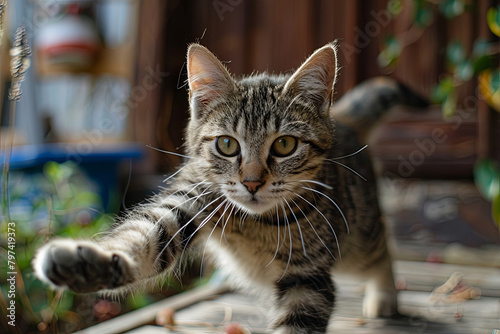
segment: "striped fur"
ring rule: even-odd
[[[337,76],[336,45],[329,44],[318,50],[291,76],[256,75],[235,80],[214,55],[196,43],[188,49],[188,65],[191,117],[186,133],[187,158],[184,164],[168,182],[167,190],[146,204],[137,207],[120,219],[108,235],[95,242],[58,239],[50,241],[39,250],[33,264],[38,277],[58,288],[63,287],[78,292],[88,292],[102,290],[120,291],[131,289],[162,274],[176,271],[191,254],[212,253],[219,268],[231,275],[231,282],[259,287],[273,298],[274,315],[270,323],[275,333],[325,333],[334,306],[335,296],[331,270],[341,270],[364,276],[368,280],[364,308],[367,317],[393,314],[396,310],[396,294],[380,211],[377,200],[375,178],[367,152],[362,150],[355,131],[333,120],[331,106],[333,85]],[[286,149],[294,143],[298,143],[288,155],[280,156],[276,147]],[[225,156],[218,145],[218,139],[233,156]],[[282,136],[292,136],[297,141],[283,142]],[[342,106],[347,106],[350,101],[342,101]]]

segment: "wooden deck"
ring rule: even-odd
[[[500,329],[500,269],[407,261],[395,261],[395,269],[398,287],[400,291],[398,296],[400,317],[392,319],[365,320],[362,315],[362,285],[347,277],[337,277],[338,292],[337,305],[331,324],[331,333],[409,334],[417,333],[482,334],[494,333],[494,329]],[[224,326],[231,322],[241,323],[252,333],[265,333],[267,310],[261,307],[256,296],[231,291],[223,284],[212,283],[203,287],[192,290],[90,328],[79,333],[132,333],[136,334],[201,333],[223,333]],[[464,276],[458,289],[452,293],[437,296],[439,300],[432,302],[429,297],[433,291],[444,283],[456,272],[461,272]],[[170,329],[155,325],[156,314],[161,310],[166,308],[176,310],[175,318],[176,326]],[[476,292],[480,291],[480,298],[470,300],[454,298],[465,287],[474,287]]]

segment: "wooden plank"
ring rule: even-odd
[[[407,261],[395,261],[394,264],[396,273],[401,274],[414,275],[422,275],[430,277],[436,277],[440,279],[445,279],[455,272],[463,272],[468,278],[480,281],[478,284],[486,284],[487,281],[491,281],[493,285],[500,289],[500,268],[493,268],[474,266],[468,266],[440,263],[417,262]]]
[[[161,327],[149,325],[145,326],[143,326],[139,328],[135,329],[126,333],[130,334],[165,334],[165,329]]]
[[[482,297],[476,300],[469,300],[459,304],[442,304],[433,303],[429,300],[430,292],[445,281],[452,273],[459,271],[465,274],[464,284],[475,283],[481,288],[489,285],[493,289],[500,290],[500,269],[442,264],[434,264],[405,261],[395,261],[394,266],[397,278],[406,277],[419,281],[427,287],[427,291],[418,291],[400,290],[398,296],[400,317],[392,319],[363,319],[362,308],[363,295],[361,282],[345,275],[336,275],[337,289],[336,309],[333,315],[329,333],[368,333],[366,334],[437,333],[474,334],[489,333],[495,328],[500,328],[500,303],[498,298]],[[227,292],[215,299],[200,301],[178,311],[175,318],[177,326],[171,330],[153,326],[145,326],[130,332],[135,334],[150,333],[206,333],[220,333],[225,325],[231,322],[237,322],[242,324],[253,333],[265,333],[267,326],[267,316],[269,308],[265,306],[265,296],[259,297],[251,293]]]
[[[153,323],[157,313],[160,309],[168,308],[176,310],[187,306],[205,299],[214,297],[227,291],[227,287],[223,285],[208,284],[201,287],[190,290],[145,307],[139,309],[78,332],[80,334],[94,334],[119,333],[131,330],[145,324]]]
[[[486,333],[498,327],[498,299],[490,298],[482,300],[468,301],[461,305],[452,305],[436,306],[429,303],[428,293],[403,291],[399,295],[400,311],[403,315],[394,319],[364,319],[362,315],[362,296],[343,292],[338,295],[337,307],[332,319],[329,333],[361,333],[384,334],[389,333],[398,334],[411,332],[424,333],[466,333],[471,334],[478,333]],[[223,327],[230,322],[237,322],[242,324],[253,333],[266,333],[268,309],[259,305],[257,296],[228,293],[214,300],[201,302],[180,311],[176,314],[176,326],[172,329],[159,329],[159,327],[148,326],[129,332],[134,334],[141,333],[220,333]],[[347,280],[343,282],[348,285],[352,282]]]

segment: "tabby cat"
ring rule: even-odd
[[[393,103],[413,103],[408,90],[390,79],[379,79],[370,85],[370,90],[359,88],[332,106],[333,90],[338,70],[335,42],[316,50],[293,75],[258,74],[238,79],[231,76],[223,64],[206,48],[197,44],[190,45],[187,55],[190,119],[186,132],[187,157],[182,167],[169,179],[167,189],[147,203],[130,210],[107,235],[96,241],[53,239],[39,249],[33,265],[38,277],[58,288],[65,288],[79,293],[130,290],[162,274],[178,270],[189,254],[212,254],[218,267],[229,274],[231,282],[258,287],[272,298],[274,307],[270,327],[274,333],[325,333],[334,307],[335,296],[332,269],[357,274],[367,279],[363,309],[365,317],[389,316],[397,312],[397,296],[377,196],[376,182],[369,156],[357,139],[356,127],[367,128]],[[337,116],[351,126],[335,120]]]

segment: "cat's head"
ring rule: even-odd
[[[292,76],[272,76],[265,74],[255,75],[238,80],[232,77],[222,63],[207,48],[194,43],[188,50],[187,61],[191,116],[186,135],[188,152],[207,181],[212,182],[225,197],[240,208],[252,214],[261,214],[274,209],[286,200],[293,199],[307,185],[304,181],[313,179],[320,169],[327,152],[331,148],[333,125],[328,113],[337,72],[336,45],[329,44],[315,51]]]

